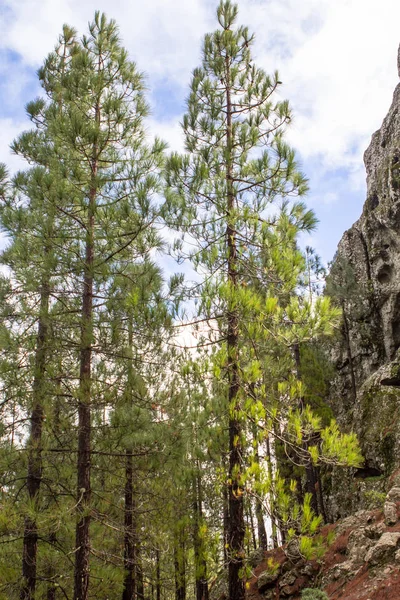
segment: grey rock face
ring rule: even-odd
[[[339,423],[348,430],[352,429],[358,433],[367,467],[372,468],[371,473],[387,475],[400,465],[400,83],[395,90],[391,107],[379,130],[373,134],[371,142],[364,156],[367,178],[367,198],[360,219],[342,236],[328,284],[329,293],[335,296],[342,306],[345,318],[341,337],[335,345],[332,355],[338,373],[331,390],[331,404]],[[349,511],[336,499],[332,499],[337,514],[346,515]],[[400,77],[400,51],[399,47],[398,66]]]
[[[384,505],[384,513],[385,523],[390,526],[396,524],[398,520],[397,515],[397,507],[395,503],[386,501]]]
[[[393,502],[400,502],[400,488],[396,486],[392,488],[391,489],[387,495],[387,500]]]
[[[396,532],[385,532],[376,544],[370,549],[366,555],[365,560],[371,566],[377,565],[386,560],[390,557],[394,557],[398,548],[400,541],[400,533]]]

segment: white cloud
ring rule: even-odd
[[[11,152],[9,145],[22,131],[28,128],[27,123],[14,121],[10,118],[0,118],[0,127],[3,143],[0,144],[0,163],[5,163],[11,175],[17,171],[26,167],[25,161]]]
[[[294,105],[296,118],[292,139],[304,157],[319,156],[324,169],[344,167],[354,168],[354,161],[359,162],[373,132],[378,127],[387,111],[397,79],[396,66],[397,47],[400,40],[398,25],[400,21],[400,3],[395,0],[342,0],[334,2],[321,2],[323,21],[317,31],[306,36],[293,55],[285,60],[282,69],[283,80],[287,82],[287,93]]]
[[[184,152],[184,139],[182,130],[180,124],[180,119],[162,120],[157,120],[151,117],[147,122],[147,130],[151,136],[155,137],[156,136],[168,143],[168,147],[169,151]]]
[[[393,90],[397,82],[396,55],[399,40],[400,1],[394,0],[239,0],[239,22],[246,24],[256,33],[255,51],[258,63],[270,72],[278,68],[284,85],[282,94],[290,99],[295,115],[294,126],[288,137],[317,175],[313,177],[313,197],[320,197],[324,203],[341,205],[337,189],[358,191],[361,205],[365,178],[362,155],[374,130],[378,128],[389,106]],[[36,69],[55,44],[63,23],[67,22],[83,33],[97,8],[116,19],[125,45],[140,69],[147,73],[150,92],[157,90],[158,102],[162,101],[166,81],[169,90],[177,88],[177,99],[186,96],[191,70],[200,63],[202,34],[215,28],[215,10],[218,0],[149,0],[144,3],[134,0],[24,0],[3,0],[3,21],[0,25],[0,49],[7,49],[20,54],[24,68]],[[0,77],[7,80],[6,93],[15,105],[27,102],[25,73],[6,62],[0,65]],[[176,114],[169,119],[166,112],[162,119],[153,117],[148,124],[149,132],[168,140],[171,149],[182,150],[183,141]],[[7,147],[21,125],[11,120],[3,120],[0,160],[8,160]],[[333,190],[336,201],[327,188],[327,179],[339,172],[345,177]]]
[[[259,60],[269,72],[278,66],[285,85],[284,92],[291,100],[296,116],[294,128],[289,137],[304,157],[318,156],[324,168],[351,167],[354,160],[358,161],[373,130],[378,127],[387,108],[396,79],[395,60],[399,38],[400,4],[397,0],[301,0],[270,0],[241,0],[239,19],[256,32],[256,50]],[[133,57],[148,75],[150,88],[162,79],[185,87],[189,83],[191,70],[200,61],[200,46],[203,33],[215,26],[214,10],[216,3],[203,0],[150,0],[143,4],[135,0],[128,3],[124,0],[21,0],[10,3],[9,18],[3,20],[0,45],[18,52],[26,63],[36,67],[53,47],[63,22],[74,24],[82,33],[97,8],[118,21],[124,42]],[[20,73],[9,77],[9,88],[21,89]],[[158,128],[173,131],[176,125],[164,122]],[[177,142],[174,133],[172,145]]]
[[[150,0],[146,2],[119,0],[84,0],[20,0],[16,2],[8,0],[10,9],[9,18],[4,19],[0,31],[1,37],[0,46],[12,49],[19,53],[28,64],[36,67],[54,46],[63,24],[67,23],[77,28],[80,33],[86,31],[88,21],[92,21],[96,10],[106,13],[108,17],[116,19],[125,45],[130,52],[133,59],[139,62],[139,67],[154,76],[172,78],[185,83],[188,71],[194,67],[200,56],[200,41],[203,34],[212,25],[213,11],[207,10],[207,4],[202,0]]]

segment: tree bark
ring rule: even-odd
[[[278,547],[277,518],[273,491],[271,491],[269,495],[269,503],[272,535],[273,549]],[[271,482],[273,481],[273,473],[272,456],[270,443],[269,437],[266,438],[267,460],[268,475]]]
[[[319,513],[317,490],[317,479],[314,465],[313,465],[310,457],[306,459],[305,465],[306,479],[306,483],[305,488],[307,493],[311,494],[311,507],[317,516]],[[301,366],[300,347],[298,343],[293,345],[293,349],[295,360],[298,381],[302,381]],[[304,450],[308,453],[308,450],[310,443],[307,438],[303,443]],[[300,397],[300,411],[302,411],[304,407],[304,399]]]
[[[137,600],[144,600],[144,585],[143,570],[141,558],[140,545],[141,544],[137,543],[136,552],[136,569],[137,591]]]
[[[42,479],[42,440],[44,413],[45,377],[49,329],[48,324],[50,289],[48,281],[42,283],[41,290],[40,309],[37,338],[33,387],[33,406],[30,418],[30,435],[28,445],[28,457],[27,488],[30,503],[36,508]],[[34,600],[37,574],[37,552],[38,534],[36,520],[26,516],[24,526],[22,570],[23,586],[20,595],[21,600]]]
[[[185,557],[185,552],[184,543],[182,537],[182,532],[180,528],[175,532],[174,547],[174,558],[175,580],[175,600],[186,600],[186,580]]]
[[[160,559],[160,550],[156,548],[156,600],[161,600],[161,578]]]
[[[193,516],[194,520],[193,535],[194,558],[195,566],[195,578],[196,600],[208,600],[209,594],[207,576],[207,566],[202,541],[200,537],[200,529],[202,518],[202,505],[201,482],[200,474],[197,474],[193,481]]]
[[[133,448],[126,450],[125,467],[125,486],[124,529],[124,563],[125,575],[124,579],[122,600],[134,600],[137,591],[139,596],[139,580],[137,576],[138,565],[137,538],[136,511],[133,465]],[[127,399],[131,407],[133,402],[132,393],[134,383],[133,378],[132,345],[133,347],[133,324],[129,314],[128,319],[128,348],[129,353],[127,369]]]
[[[268,550],[268,541],[266,529],[264,519],[263,508],[260,499],[256,497],[256,511],[257,525],[258,543],[259,547],[264,550]]]
[[[224,563],[223,567],[227,569],[228,561],[228,550],[229,528],[229,514],[228,491],[228,487],[224,485],[223,490],[223,499],[222,497],[223,503],[223,555]]]
[[[243,489],[240,479],[242,451],[241,446],[242,429],[240,419],[240,401],[239,397],[240,385],[238,360],[239,344],[239,322],[237,310],[232,305],[231,299],[227,315],[227,344],[229,385],[228,394],[229,420],[229,468],[228,491],[229,516],[228,537],[228,578],[229,600],[244,600],[245,592],[243,573],[245,551],[244,547],[245,531],[243,496]],[[225,64],[226,85],[227,151],[226,178],[227,190],[227,220],[226,240],[228,255],[228,281],[231,295],[238,286],[237,263],[237,251],[236,232],[234,226],[234,215],[235,201],[233,181],[232,152],[232,120],[231,79],[229,57],[226,55]]]
[[[257,523],[257,530],[258,544],[261,549],[268,550],[268,542],[266,529],[264,519],[263,508],[261,500],[257,494],[255,504],[255,508]],[[255,453],[255,461],[258,465],[260,464],[259,447],[256,430],[254,428],[253,433],[253,442],[256,446]],[[257,482],[260,480],[257,476]]]
[[[74,584],[74,600],[87,600],[89,591],[90,528],[91,476],[91,374],[93,329],[94,233],[96,199],[97,191],[96,180],[98,168],[97,155],[97,148],[94,146],[92,162],[92,185],[89,193],[84,272],[81,320],[81,341],[79,391],[78,406],[78,447],[77,470],[77,515],[78,519],[76,529]],[[100,117],[99,108],[97,104],[95,117],[97,122]]]
[[[135,530],[135,517],[134,519],[135,506],[133,484],[133,462],[132,451],[127,450],[125,460],[126,464],[125,469],[125,497],[124,520],[125,531],[124,536],[124,566],[125,574],[124,578],[122,600],[134,600],[136,589],[135,565],[136,561]]]

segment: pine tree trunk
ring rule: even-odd
[[[125,483],[125,513],[124,518],[125,522],[124,549],[124,566],[125,574],[123,588],[122,600],[134,600],[136,589],[135,567],[136,559],[135,534],[135,521],[134,514],[135,508],[133,482],[133,464],[132,451],[126,450]]]
[[[228,307],[227,322],[227,343],[229,387],[228,394],[229,416],[229,476],[228,493],[229,515],[228,538],[228,578],[229,600],[244,600],[245,590],[242,572],[244,564],[245,549],[244,548],[245,530],[243,496],[243,490],[240,482],[241,462],[241,443],[242,429],[239,415],[240,411],[239,391],[240,387],[238,359],[239,346],[238,317],[236,308]],[[237,273],[237,251],[236,232],[232,222],[235,205],[233,182],[232,151],[232,114],[230,65],[228,55],[225,60],[226,73],[227,151],[226,177],[227,189],[227,214],[228,222],[226,234],[226,239],[228,254],[228,281],[231,295],[238,286]]]
[[[90,532],[91,472],[91,374],[93,323],[93,278],[94,256],[94,219],[97,189],[94,182],[97,175],[97,149],[94,147],[92,165],[92,179],[93,183],[89,195],[84,274],[81,321],[81,342],[79,392],[78,407],[78,449],[77,472],[77,513],[75,565],[74,582],[74,600],[87,600],[89,591]],[[96,120],[99,120],[99,109],[96,108]]]
[[[136,569],[137,591],[137,600],[144,600],[144,585],[143,570],[141,558],[140,544],[137,541],[136,552]]]
[[[317,491],[317,480],[314,466],[312,463],[311,458],[306,458],[305,470],[306,474],[306,483],[305,488],[307,493],[311,494],[311,507],[317,516],[319,513]],[[301,366],[300,347],[298,343],[296,343],[293,348],[296,366],[298,380],[301,381],[302,377],[301,372]],[[303,447],[308,455],[309,441],[306,439],[303,443]],[[300,410],[303,410],[304,406],[304,399],[300,398]]]
[[[158,548],[156,551],[156,600],[161,600],[161,578],[160,559],[160,551]]]
[[[255,507],[257,523],[257,528],[258,544],[261,549],[268,550],[268,542],[266,529],[264,519],[263,508],[261,500],[257,494],[255,503]],[[258,466],[260,464],[259,447],[256,430],[253,430],[253,442],[256,446],[255,453],[255,461]],[[259,479],[256,480],[259,481]]]
[[[316,515],[319,515],[318,499],[317,494],[317,479],[315,471],[315,467],[312,465],[311,460],[308,460],[306,466],[306,483],[305,488],[307,493],[311,495],[311,501],[310,505]],[[306,444],[305,447],[308,448],[308,444]]]
[[[224,485],[223,490],[223,499],[222,497],[223,503],[223,553],[224,563],[223,567],[227,569],[228,561],[228,550],[229,528],[229,512],[228,491],[228,487]]]
[[[126,450],[125,467],[125,497],[124,518],[125,522],[124,537],[124,565],[125,573],[122,600],[134,600],[137,589],[139,596],[139,581],[137,576],[137,571],[138,559],[136,543],[137,530],[136,523],[136,512],[135,493],[133,475],[133,454],[132,449]],[[130,406],[132,404],[133,376],[132,350],[133,342],[133,327],[132,320],[129,316],[128,321],[128,342],[129,354],[127,370],[127,395]]]
[[[184,544],[182,538],[182,533],[179,529],[175,534],[174,547],[174,557],[175,579],[175,600],[186,600],[186,585],[185,552]]]
[[[193,538],[195,573],[195,578],[196,600],[208,600],[209,595],[207,577],[207,564],[204,554],[204,550],[200,536],[200,528],[202,517],[202,505],[201,480],[199,473],[194,479],[193,484],[193,509],[194,517]]]
[[[277,518],[274,499],[272,490],[269,495],[269,499],[270,515],[271,522],[272,536],[273,548],[278,548],[277,520]],[[273,473],[272,456],[270,442],[269,437],[266,438],[267,460],[268,476],[271,482],[273,481]]]
[[[256,513],[257,523],[258,543],[259,547],[264,550],[268,550],[268,541],[266,529],[264,519],[263,508],[260,499],[256,497]]]
[[[50,290],[49,282],[45,282],[41,287],[40,311],[38,327],[33,388],[33,407],[30,419],[30,435],[28,445],[29,450],[28,455],[27,489],[30,503],[35,506],[38,499],[42,476],[42,435],[44,415],[44,389],[48,339],[48,321]],[[35,596],[37,561],[37,549],[38,535],[36,522],[34,518],[26,517],[24,526],[22,572],[24,583],[20,595],[21,600],[33,600]]]

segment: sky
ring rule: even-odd
[[[320,222],[317,230],[305,242],[315,248],[325,263],[331,260],[342,235],[360,215],[366,194],[363,154],[374,131],[378,129],[390,105],[393,91],[398,82],[397,65],[397,50],[400,40],[400,0],[239,0],[239,23],[246,25],[256,34],[254,53],[257,64],[268,72],[279,71],[283,96],[290,100],[295,119],[287,139],[295,148],[303,170],[311,181],[307,204],[315,210]],[[167,141],[171,149],[182,150],[183,142],[179,124],[185,109],[185,101],[193,69],[200,64],[202,39],[205,33],[216,29],[216,0],[67,0],[0,0],[0,162],[5,162],[11,171],[25,167],[21,160],[11,154],[8,146],[19,132],[30,127],[23,107],[40,93],[36,73],[48,53],[53,49],[63,24],[68,23],[84,34],[96,10],[103,11],[118,23],[122,40],[131,58],[146,75],[148,98],[152,112],[148,125],[149,135],[156,134]]]

